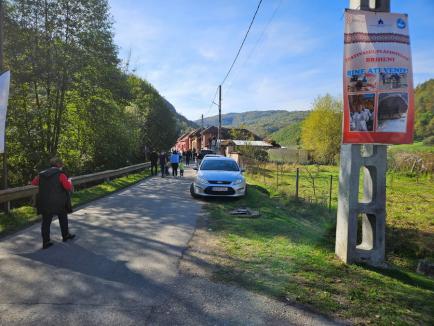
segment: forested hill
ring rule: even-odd
[[[50,157],[58,156],[62,159],[69,174],[74,175],[115,168],[144,161],[149,150],[167,150],[175,143],[179,134],[191,125],[185,117],[177,114],[175,108],[146,80],[129,72],[119,59],[116,45],[113,40],[112,20],[107,0],[76,0],[71,11],[71,1],[37,1],[12,0],[3,2],[5,7],[4,32],[4,68],[11,71],[11,83],[8,107],[6,138],[9,173],[9,186],[25,185],[40,170],[46,168]]]
[[[431,79],[417,86],[415,90],[415,140],[422,140],[428,145],[434,145],[434,79]]]
[[[164,97],[163,99],[170,111],[171,111],[175,114],[177,125],[178,134],[180,135],[187,131],[191,129],[195,129],[199,127],[199,125],[192,121],[187,119],[186,117],[176,111],[175,107],[167,100]]]
[[[240,113],[230,113],[222,115],[222,125],[226,127],[233,127],[242,126],[259,135],[265,137],[283,128],[295,123],[302,121],[307,115],[309,111],[297,111],[275,110],[270,110],[266,111],[251,111]],[[210,117],[204,118],[204,126],[218,125],[218,116],[214,116]],[[200,124],[200,119],[195,123]]]

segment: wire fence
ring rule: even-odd
[[[253,160],[242,160],[250,178],[254,181],[265,185],[277,195],[286,196],[290,197],[296,200],[301,200],[325,206],[331,210],[337,202],[338,178],[336,171],[332,171],[329,167],[308,165],[303,166],[288,164],[278,162],[272,163]]]

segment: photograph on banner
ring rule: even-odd
[[[350,131],[355,131],[366,132],[374,130],[374,114],[375,98],[375,94],[371,93],[367,94],[363,94],[349,95],[349,100],[350,118]]]
[[[347,84],[348,82],[348,92],[375,91],[377,87],[377,76],[376,74],[368,73],[364,73],[359,75],[357,74],[347,77],[348,79]]]
[[[382,72],[380,75],[379,86],[380,90],[394,90],[402,88],[407,89],[408,85],[407,77],[407,73],[389,73]]]
[[[410,42],[408,27],[408,18],[406,14],[383,13],[347,9],[345,15],[343,88],[344,96],[343,125],[343,143],[354,144],[372,143],[377,144],[407,144],[413,142],[414,106],[414,96]]]
[[[379,95],[378,114],[378,126],[377,131],[382,132],[406,132],[407,123],[408,103],[408,93],[382,93]]]

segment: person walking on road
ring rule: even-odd
[[[171,165],[172,169],[172,176],[177,176],[178,172],[178,166],[180,159],[180,157],[178,153],[174,150],[171,155],[170,160]]]
[[[166,158],[166,154],[163,152],[161,152],[159,156],[159,162],[161,173],[161,177],[163,177],[165,176],[166,168],[166,162],[167,162]]]
[[[150,155],[151,169],[151,175],[157,175],[158,172],[157,167],[159,157],[157,153],[158,152],[152,151]]]
[[[61,160],[55,157],[50,160],[51,167],[41,172],[32,180],[32,184],[39,187],[39,190],[37,202],[37,208],[38,214],[42,214],[41,232],[43,244],[42,248],[46,249],[53,245],[53,243],[50,239],[50,227],[54,215],[58,216],[63,242],[75,238],[74,234],[69,233],[68,221],[67,214],[72,212],[70,193],[73,189],[73,186],[71,181],[62,170],[63,164]]]
[[[180,177],[183,177],[185,168],[184,162],[183,164],[182,160],[179,164]]]
[[[186,165],[189,166],[192,153],[191,150],[188,150],[186,153]]]

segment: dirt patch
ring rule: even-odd
[[[190,241],[189,242],[180,262],[179,271],[182,274],[195,277],[205,277],[209,279],[213,279],[213,273],[220,269],[227,264],[228,259],[221,247],[219,239],[213,232],[209,225],[209,215],[204,211],[197,220],[196,229]]]

